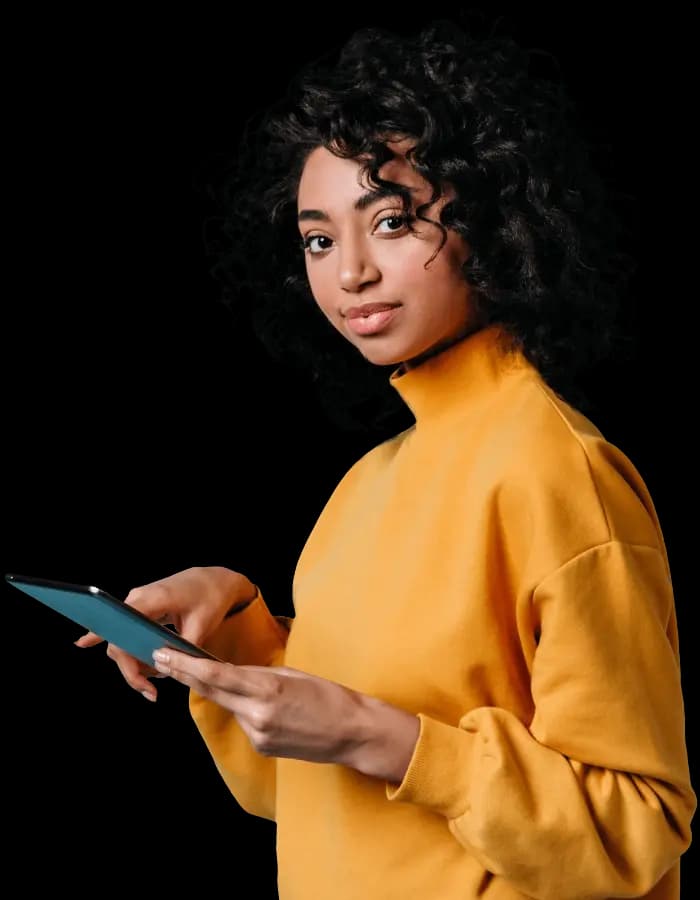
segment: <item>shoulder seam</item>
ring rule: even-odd
[[[544,397],[547,402],[576,441],[584,456],[590,477],[602,512],[609,537],[607,543],[616,541],[612,536],[612,531],[606,507],[602,500],[597,480],[585,445],[578,434],[572,427],[563,415],[561,411],[553,401],[551,396],[548,392],[546,385],[539,380],[533,380],[537,387]]]
[[[608,546],[617,545],[644,550],[651,551],[658,555],[666,571],[670,582],[671,578],[666,565],[663,554],[657,546],[625,541],[621,541],[617,539],[611,539],[595,544],[577,553],[572,557],[564,562],[537,582],[533,589],[532,593],[533,597],[539,588],[550,578],[560,573],[568,567],[587,555]]]

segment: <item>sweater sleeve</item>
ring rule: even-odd
[[[276,759],[258,754],[231,712],[190,690],[189,709],[194,721],[225,783],[242,808],[253,815],[275,820]],[[257,596],[246,608],[226,620],[206,643],[207,649],[223,660],[240,665],[283,665],[286,643],[293,620],[285,617],[271,615],[259,590]]]
[[[506,709],[486,707],[469,710],[455,726],[420,714],[420,735],[402,784],[385,786],[388,800],[418,804],[444,816],[454,837],[480,860],[486,870],[501,876],[526,895],[539,900],[565,900],[644,896],[673,865],[691,842],[690,825],[697,801],[690,784],[672,590],[665,560],[656,548],[612,541],[583,552],[540,583],[529,599],[529,615],[537,645],[530,675],[535,712],[531,722],[522,722]]]

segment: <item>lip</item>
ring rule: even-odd
[[[348,328],[356,334],[364,336],[376,334],[384,330],[399,312],[400,305],[376,304],[368,304],[363,307],[348,310],[345,315]],[[372,307],[377,308],[372,312]]]
[[[350,307],[342,313],[345,318],[356,318],[360,316],[366,316],[373,313],[390,309],[395,308],[401,304],[394,303],[369,302],[357,307]]]

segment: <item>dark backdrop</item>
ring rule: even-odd
[[[7,109],[12,156],[6,173],[12,212],[3,331],[3,570],[100,585],[121,597],[132,587],[195,564],[221,564],[242,570],[260,585],[273,612],[291,613],[290,589],[295,560],[329,493],[350,464],[385,435],[344,433],[324,416],[308,384],[273,364],[246,328],[225,313],[203,249],[202,224],[212,208],[193,188],[195,170],[206,156],[229,146],[244,118],[275,95],[297,65],[366,20],[359,13],[336,15],[328,5],[307,4],[283,15],[247,11],[247,24],[198,5],[160,16],[113,7],[111,13],[43,13],[41,19],[8,22],[11,69]],[[127,887],[139,869],[142,885],[170,890],[182,880],[172,869],[182,863],[214,890],[232,887],[254,859],[258,887],[239,896],[275,897],[274,826],[244,814],[225,790],[188,717],[183,687],[160,681],[161,699],[154,706],[127,688],[101,650],[79,651],[71,645],[82,630],[3,584],[5,647],[5,814],[14,865],[27,890],[49,887],[91,892],[99,886]],[[651,490],[666,535],[676,588],[687,686],[696,675],[690,640],[690,542],[678,497],[690,499],[683,410],[692,409],[690,336],[675,307],[683,293],[674,275],[683,249],[674,206],[681,189],[674,135],[678,24],[671,40],[657,19],[613,20],[582,6],[557,13],[511,13],[507,20],[516,35],[559,56],[585,118],[611,149],[609,175],[618,187],[639,197],[643,220],[631,306],[640,333],[635,357],[621,366],[613,363],[591,387],[596,424],[636,462]]]

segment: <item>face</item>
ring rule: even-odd
[[[298,193],[299,226],[305,248],[306,269],[313,297],[332,325],[371,362],[377,365],[414,365],[476,329],[475,313],[468,285],[460,268],[470,254],[466,241],[448,229],[446,242],[426,268],[441,243],[443,233],[435,226],[404,214],[400,196],[370,194],[368,183],[362,180],[359,162],[338,157],[322,146],[310,153],[301,176]],[[406,143],[387,144],[395,156],[379,170],[382,178],[406,186],[412,197],[411,214],[431,197],[431,185],[416,172],[405,157]],[[435,221],[448,198],[443,196],[424,214]]]

